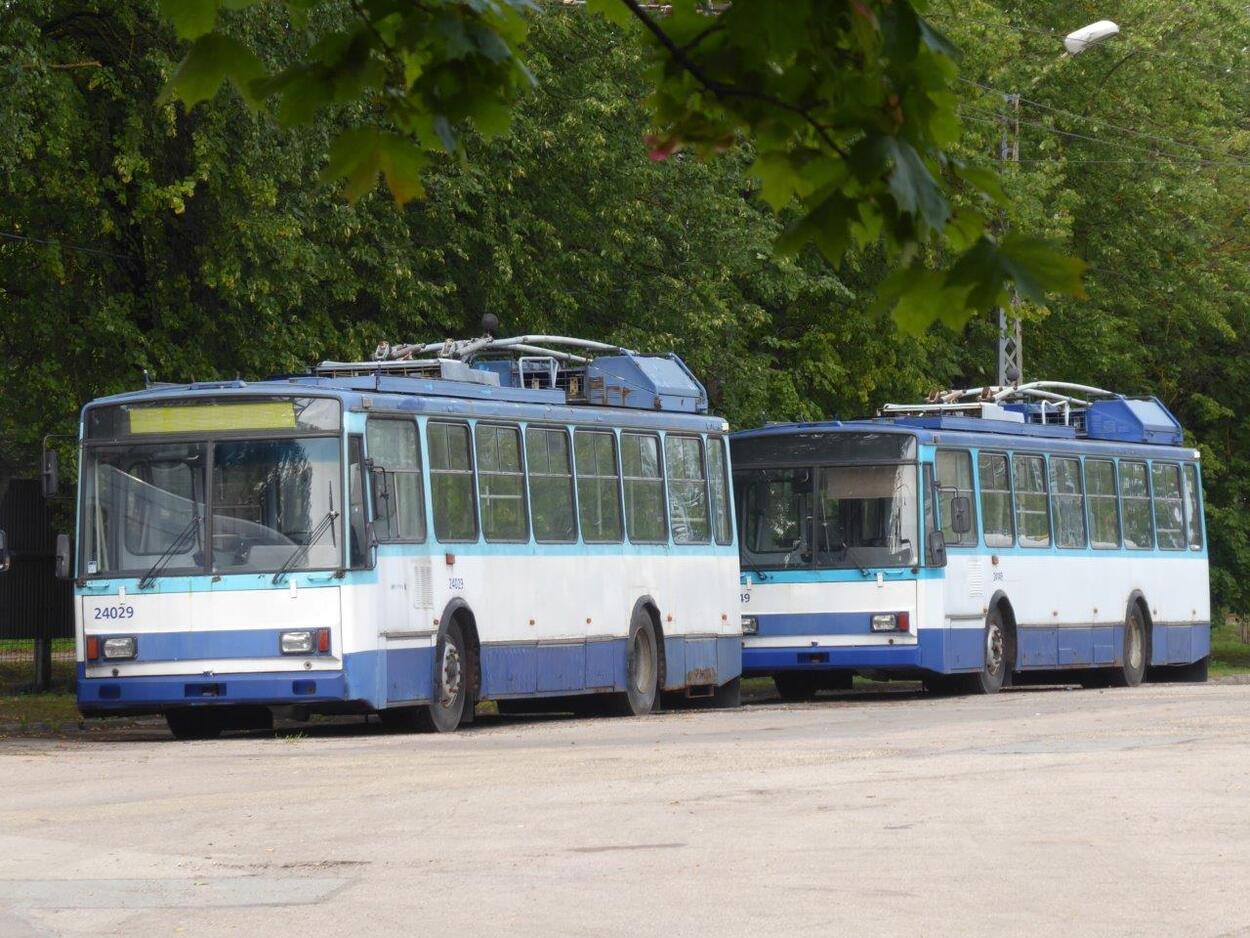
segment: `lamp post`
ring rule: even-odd
[[[1001,307],[998,310],[998,386],[1019,386],[1023,378],[1022,326],[1019,316],[1008,317],[1007,310]],[[1120,32],[1119,25],[1109,20],[1099,20],[1070,33],[1063,39],[1065,51],[1026,86],[1026,90],[1031,90],[1052,70],[1071,57],[1076,56],[1090,47],[1108,40]],[[1011,119],[1005,118],[1000,146],[1000,161],[1016,163],[1019,158],[1019,114],[1021,94],[1014,93],[1007,96],[1007,102],[1011,109]],[[1019,299],[1013,296],[1011,305],[1015,306]]]

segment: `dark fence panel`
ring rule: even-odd
[[[38,480],[10,480],[0,499],[0,526],[6,533],[12,557],[11,568],[5,573],[0,573],[0,639],[48,639],[73,637],[74,631],[72,583],[55,578],[55,534],[51,517]]]

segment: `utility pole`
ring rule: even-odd
[[[1023,360],[1021,319],[1016,315],[1008,316],[1008,311],[1002,307],[997,310],[998,324],[998,387],[1018,386],[1023,380]],[[1004,116],[1000,149],[1000,162],[1017,164],[1019,159],[1019,124],[1020,94],[1011,94],[1006,97],[1010,113]],[[1011,304],[1014,308],[1018,303],[1018,297],[1013,292]]]

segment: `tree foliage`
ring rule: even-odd
[[[1000,192],[993,172],[950,156],[960,130],[954,90],[955,48],[921,16],[913,0],[739,0],[723,6],[676,0],[661,14],[635,0],[590,0],[589,6],[619,25],[641,29],[648,45],[652,158],[662,160],[683,149],[707,158],[749,140],[756,156],[749,171],[763,182],[763,197],[776,211],[794,206],[793,218],[775,245],[785,255],[812,243],[836,266],[851,248],[881,243],[898,269],[884,284],[880,299],[904,327],[917,333],[937,320],[959,328],[976,312],[1006,301],[1008,284],[1038,304],[1052,291],[1082,295],[1081,262],[1022,232],[1000,239],[988,233],[980,205],[967,201],[957,217],[945,192],[946,184],[967,186],[989,198]],[[351,201],[372,189],[380,171],[398,203],[419,195],[432,150],[465,157],[464,127],[490,138],[508,127],[516,99],[533,77],[524,62],[526,29],[556,9],[527,0],[353,0],[351,17],[322,29],[299,60],[267,74],[251,47],[234,36],[217,0],[167,0],[162,6],[182,37],[194,40],[165,91],[191,106],[207,98],[216,84],[229,80],[251,101],[279,95],[278,115],[285,124],[305,122],[321,107],[361,100],[369,106],[360,124],[342,131],[332,146],[326,178],[344,178]],[[286,0],[284,8],[293,26],[306,24],[309,0]],[[247,7],[255,0],[232,0],[231,7]]]

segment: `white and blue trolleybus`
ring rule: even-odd
[[[1078,385],[1038,381],[1017,387],[944,392],[921,405],[888,405],[873,419],[768,426],[732,436],[743,590],[744,674],[772,676],[782,697],[802,700],[823,689],[847,689],[855,673],[920,678],[932,689],[993,693],[1006,684],[1059,676],[1089,684],[1135,685],[1146,679],[1206,680],[1210,642],[1209,588],[1199,453],[1184,444],[1180,424],[1158,399],[1134,399]]]
[[[160,385],[91,402],[82,411],[76,570],[78,705],[85,715],[161,713],[179,737],[212,737],[223,729],[271,726],[273,707],[291,707],[294,714],[377,712],[387,725],[448,731],[472,719],[475,702],[496,699],[503,711],[542,698],[629,714],[647,714],[665,691],[736,704],[741,650],[737,550],[731,513],[727,424],[707,414],[706,391],[680,360],[560,337],[492,338],[380,348],[371,362],[322,364],[307,375],[266,380]]]

